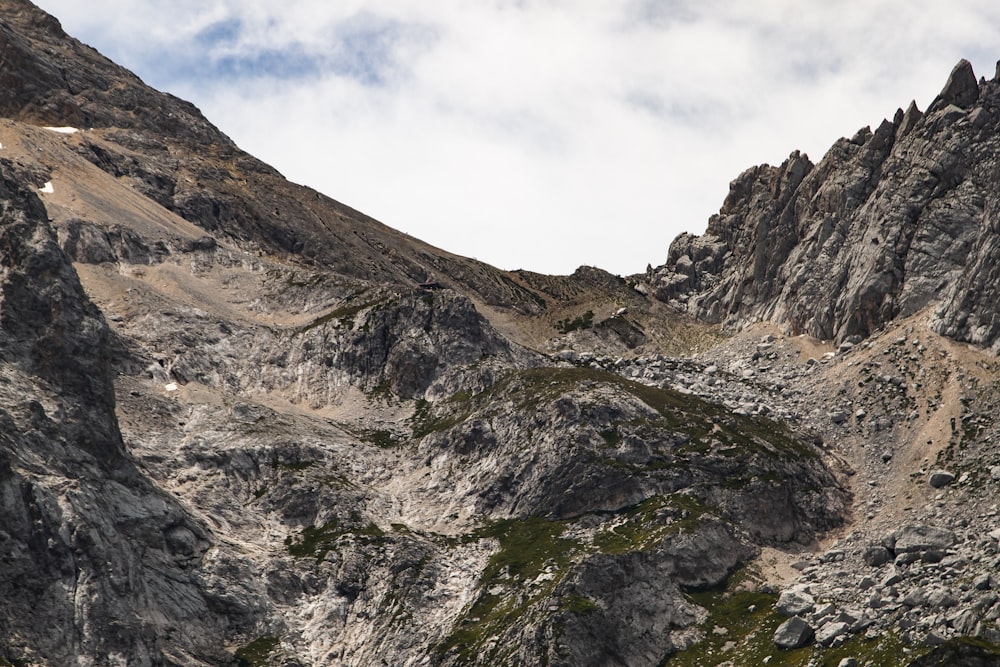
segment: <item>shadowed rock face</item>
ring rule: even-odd
[[[912,105],[872,131],[865,127],[850,139],[840,139],[817,165],[796,152],[779,167],[764,165],[746,171],[733,182],[721,211],[710,220],[705,236],[680,235],[671,246],[667,264],[651,274],[658,298],[679,304],[702,319],[734,325],[765,319],[785,324],[792,332],[839,340],[855,335],[866,336],[892,320],[934,305],[935,330],[957,339],[994,347],[1000,339],[995,273],[998,256],[996,229],[1000,198],[995,169],[1000,153],[1000,80],[977,82],[968,61],[961,61],[925,115]]]
[[[214,577],[202,559],[209,545],[209,534],[170,497],[154,487],[135,467],[126,452],[115,413],[113,357],[118,344],[97,308],[87,298],[72,266],[58,246],[30,176],[6,161],[0,162],[0,498],[0,598],[4,599],[0,656],[16,654],[20,659],[47,664],[71,664],[81,656],[125,656],[132,665],[200,664],[226,659],[225,636],[236,626],[254,622],[261,612],[238,594],[224,603],[213,600],[206,583]],[[165,644],[161,637],[176,631],[188,638],[173,645]]]
[[[30,190],[32,177],[3,160],[0,166],[0,195],[4,203],[0,218],[0,254],[4,258],[0,273],[0,358],[22,373],[36,377],[58,396],[64,397],[69,411],[63,415],[64,426],[73,426],[76,444],[111,467],[124,455],[124,449],[114,416],[115,403],[111,367],[111,334],[101,314],[86,297],[75,272],[58,246],[44,207],[36,194]]]

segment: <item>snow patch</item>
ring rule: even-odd
[[[70,127],[67,126],[61,127],[46,126],[44,129],[54,132],[65,134],[74,134],[80,131],[78,128]]]
[[[165,390],[168,392],[173,392],[178,390],[178,385],[175,383],[169,383],[165,385]]]
[[[53,182],[49,181],[44,184],[44,186],[38,190],[42,193],[49,194],[54,193],[54,188],[52,183]]]

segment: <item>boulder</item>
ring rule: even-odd
[[[850,625],[844,622],[830,622],[822,626],[815,634],[816,643],[826,647],[832,646],[843,641],[843,637],[848,634]]]
[[[921,524],[910,524],[894,532],[893,549],[897,554],[927,551],[933,549],[947,549],[956,543],[956,534],[949,530]]]
[[[935,488],[941,488],[950,484],[955,480],[955,476],[953,473],[943,470],[936,470],[931,472],[928,480],[930,485]]]
[[[878,567],[891,561],[892,557],[888,549],[883,546],[873,546],[868,548],[867,548],[863,554],[863,559],[866,564],[874,567]]]
[[[789,589],[781,593],[775,605],[775,609],[780,615],[791,617],[808,613],[812,611],[815,605],[815,599],[807,592],[801,589]]]
[[[802,618],[798,616],[793,616],[780,625],[775,632],[774,638],[774,642],[779,648],[786,649],[793,649],[805,646],[813,640],[814,636],[814,629]]]

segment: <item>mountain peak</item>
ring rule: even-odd
[[[194,105],[149,88],[136,76],[65,33],[58,20],[30,3],[22,0],[0,0],[0,62],[4,63],[0,76],[0,115],[40,125],[97,128],[147,129],[162,135],[202,144],[231,144],[230,140],[206,120]]]
[[[928,110],[932,112],[952,104],[963,109],[967,109],[975,103],[980,93],[980,84],[976,77],[971,64],[968,60],[962,59],[952,70],[941,92],[931,105]]]

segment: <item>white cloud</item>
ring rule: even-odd
[[[585,262],[626,274],[663,261],[670,241],[680,231],[700,232],[724,198],[730,180],[747,167],[763,162],[777,163],[798,147],[817,161],[836,138],[880,121],[914,98],[924,108],[941,88],[952,66],[963,56],[990,79],[1000,50],[1000,5],[978,0],[941,4],[927,0],[846,0],[836,3],[772,0],[750,3],[728,0],[680,1],[450,0],[428,3],[411,0],[216,0],[92,0],[43,0],[40,4],[61,19],[65,28],[154,84],[191,100],[242,146],[283,172],[430,243],[505,267],[564,273]]]

